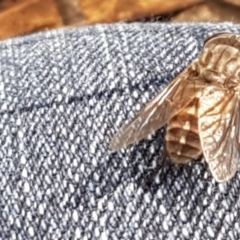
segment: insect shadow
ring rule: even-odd
[[[131,178],[135,179],[137,183],[144,191],[148,191],[151,189],[158,188],[159,185],[167,185],[167,181],[169,181],[169,177],[175,176],[175,177],[183,175],[191,176],[191,167],[188,166],[188,164],[174,164],[167,155],[164,138],[165,134],[165,126],[157,131],[152,135],[150,139],[146,139],[141,141],[137,144],[132,147],[132,149],[128,152],[128,156],[131,161],[131,166],[128,170]]]

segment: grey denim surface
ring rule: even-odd
[[[121,125],[130,119],[171,80],[196,58],[200,52],[205,38],[217,32],[240,32],[240,26],[229,24],[184,24],[137,23],[131,24],[101,25],[76,29],[63,29],[2,42],[0,46],[0,231],[0,239],[174,239],[238,239],[240,232],[240,174],[227,183],[219,184],[214,181],[204,161],[197,161],[182,167],[168,163],[159,171],[159,176],[146,189],[146,183],[159,162],[161,155],[163,132],[159,131],[150,139],[145,140],[129,148],[113,153],[107,148],[111,138]]]

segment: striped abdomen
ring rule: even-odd
[[[201,146],[199,137],[198,128],[198,105],[199,99],[196,97],[183,109],[171,118],[168,124],[166,136],[166,149],[169,156],[172,161],[176,163],[186,163],[190,161],[190,160],[199,156],[202,154]]]

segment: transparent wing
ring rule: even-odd
[[[204,157],[209,166],[211,172],[216,181],[221,182],[231,179],[235,174],[238,168],[239,154],[239,126],[240,122],[239,111],[239,101],[238,96],[235,91],[229,91],[218,89],[213,87],[204,89],[203,95],[200,99],[199,114],[199,133]]]
[[[202,80],[195,77],[191,66],[184,71],[176,78],[161,92],[149,103],[134,117],[132,121],[122,127],[119,131],[113,138],[110,144],[110,148],[114,150],[124,147],[139,141],[151,134],[164,125],[168,122],[170,117],[177,111],[186,105],[196,94],[199,90],[203,88],[204,84]]]

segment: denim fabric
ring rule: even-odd
[[[139,239],[239,239],[240,231],[240,174],[228,182],[219,184],[214,181],[204,161],[195,161],[185,166],[179,166],[169,163],[165,164],[155,179],[146,187],[147,182],[160,162],[163,144],[164,129],[159,130],[154,136],[126,149],[115,152],[110,151],[108,147],[111,137],[115,134],[122,124],[129,120],[170,81],[197,57],[206,38],[216,32],[233,32],[240,33],[240,26],[231,24],[187,24],[134,23],[130,24],[100,25],[75,29],[64,29],[22,37],[0,43],[0,228],[0,239]]]

